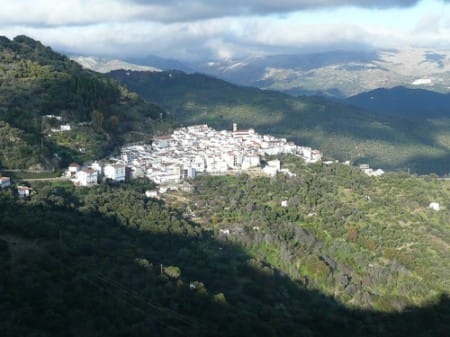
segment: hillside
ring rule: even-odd
[[[155,105],[144,101],[109,78],[87,70],[83,70],[81,66],[26,36],[19,36],[12,40],[0,36],[0,167],[13,168],[56,168],[73,160],[84,160],[101,157],[123,142],[142,139],[159,127],[165,116],[164,111]]]
[[[354,106],[369,110],[374,111],[380,114],[406,118],[429,118],[450,117],[450,94],[442,94],[428,90],[418,89],[412,89],[404,87],[395,87],[389,89],[385,88],[381,88],[353,96],[346,99],[345,102]]]
[[[394,174],[379,178],[369,178],[356,169],[343,165],[305,165],[296,158],[284,157],[281,164],[297,174],[292,179],[279,174],[276,178],[240,176],[202,177],[192,181],[194,193],[171,192],[161,200],[145,198],[144,191],[154,187],[146,181],[137,181],[129,185],[77,188],[69,183],[33,183],[35,194],[28,200],[20,200],[8,190],[0,190],[0,313],[0,336],[234,336],[311,336],[315,337],[364,336],[446,336],[450,328],[449,273],[449,181]],[[431,201],[440,203],[442,209],[438,212],[427,208]]]
[[[155,102],[168,111],[175,118],[186,124],[207,123],[216,128],[230,128],[233,121],[241,127],[254,127],[259,132],[288,138],[302,145],[308,145],[322,150],[327,155],[340,160],[352,160],[357,163],[368,162],[371,166],[397,170],[401,169],[424,173],[433,172],[443,174],[448,172],[448,160],[450,153],[449,136],[450,120],[445,119],[421,120],[404,120],[374,113],[318,97],[303,97],[297,98],[277,92],[237,86],[208,76],[197,74],[189,75],[179,71],[153,72],[113,71],[109,75],[144,98]]]

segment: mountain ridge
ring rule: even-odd
[[[2,138],[0,144],[0,166],[7,168],[28,168],[33,167],[56,168],[73,160],[85,160],[102,157],[122,142],[143,139],[145,131],[149,139],[152,132],[158,132],[156,126],[159,122],[163,128],[166,112],[152,103],[146,102],[108,77],[84,69],[75,62],[30,38],[22,35],[10,40],[5,37],[0,37],[0,134]]]
[[[184,62],[153,56],[132,58],[124,60],[137,65],[153,66],[163,70],[181,70],[187,73],[197,72],[213,76],[236,84],[280,91],[294,95],[321,95],[340,98],[348,97],[381,87],[388,88],[400,86],[430,90],[442,93],[450,92],[448,84],[450,77],[450,51],[425,48],[407,48],[405,49],[377,49],[358,51],[351,51],[340,50],[325,52],[297,54],[252,56],[239,58],[217,60]]]

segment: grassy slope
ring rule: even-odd
[[[189,75],[176,71],[157,73],[116,71],[108,74],[148,100],[152,100],[163,107],[183,123],[207,123],[219,128],[230,128],[232,122],[237,122],[242,127],[255,127],[258,131],[286,137],[302,144],[320,148],[325,154],[341,160],[352,159],[357,162],[369,162],[373,167],[380,166],[386,169],[410,169],[416,172],[427,172],[448,173],[447,162],[450,152],[450,141],[447,135],[449,120],[414,120],[408,121],[387,117],[380,117],[372,113],[323,99],[313,97],[295,98],[275,92],[236,86],[229,83],[199,74]]]
[[[54,167],[72,160],[84,160],[104,155],[117,144],[126,140],[142,139],[142,133],[152,133],[163,111],[158,107],[144,101],[109,78],[83,69],[78,64],[25,36],[18,36],[13,41],[0,36],[0,118],[1,122],[0,166],[12,168],[39,166]],[[60,123],[71,123],[73,130],[63,135],[59,134],[48,135],[51,128],[57,126],[56,122],[42,117],[46,115],[54,115],[63,117]],[[88,125],[77,127],[80,122]],[[59,155],[60,161],[56,160],[55,153]],[[79,148],[86,148],[81,154]],[[20,142],[20,151],[16,151]]]
[[[152,186],[147,181],[131,185],[78,188],[66,183],[52,184],[37,183],[33,186],[37,192],[29,201],[15,199],[8,190],[0,192],[0,287],[6,291],[0,292],[1,336],[35,335],[56,336],[259,336],[446,336],[449,328],[449,235],[448,220],[450,205],[449,184],[439,180],[394,174],[378,179],[371,179],[345,166],[303,166],[299,161],[288,157],[283,159],[283,165],[298,173],[296,178],[206,177],[195,180],[196,193],[178,195],[169,203],[145,198],[143,192]],[[433,212],[426,207],[430,200],[441,202],[442,212]],[[229,228],[233,234],[227,237],[219,234],[219,228]],[[185,216],[193,212],[200,221],[187,220]],[[290,202],[287,208],[280,207],[280,201],[286,198]]]
[[[271,180],[266,178],[228,177],[206,178],[197,182],[197,190],[189,206],[196,215],[208,219],[207,223],[214,229],[227,228],[233,232],[240,228],[244,230],[230,239],[243,244],[257,258],[266,261],[289,274],[295,280],[308,281],[311,286],[336,297],[346,304],[376,308],[380,310],[390,310],[408,305],[423,305],[439,294],[450,293],[450,258],[450,227],[447,220],[450,215],[449,192],[449,181],[396,174],[391,174],[379,179],[369,178],[357,170],[340,165],[326,167],[316,166],[303,167],[288,157],[283,164],[297,174],[296,178],[287,179],[281,176]],[[442,208],[440,213],[427,208],[431,201],[439,202]],[[288,200],[288,208],[280,206],[282,200]],[[259,227],[258,231],[251,230],[255,225]]]

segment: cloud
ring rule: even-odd
[[[297,11],[348,6],[352,6],[366,8],[380,8],[409,7],[417,4],[420,0],[279,0],[275,1],[271,0],[192,0],[182,2],[177,0],[152,0],[148,1],[144,0],[130,0],[131,2],[144,6],[150,14],[156,15],[162,21],[186,21],[228,16],[257,15],[280,14],[293,12]]]
[[[187,0],[183,1],[175,0],[75,0],[65,1],[43,0],[0,0],[0,25],[14,24],[19,25],[54,26],[81,25],[110,22],[129,22],[138,20],[156,22],[185,22],[231,16],[266,15],[287,13],[304,10],[349,6],[354,6],[368,8],[379,8],[408,7],[417,4],[418,0],[274,0]]]
[[[433,29],[436,21],[418,6],[413,8],[421,13],[416,26],[410,29],[398,28],[398,11],[380,11],[386,8],[407,8],[420,2],[415,0],[392,1],[382,0],[227,0],[156,0],[152,1],[138,0],[70,0],[65,1],[43,0],[0,0],[0,35],[12,36],[26,34],[60,51],[67,53],[116,57],[155,55],[186,60],[242,57],[258,54],[277,54],[342,49],[356,49],[372,47],[388,48],[411,44],[430,46],[434,43],[444,46],[448,44],[450,34],[449,29],[444,29],[443,18],[440,30]],[[433,0],[435,4],[443,4],[449,0]],[[383,15],[390,12],[389,20]],[[329,12],[329,8],[341,8]],[[367,10],[354,9],[361,6]],[[373,7],[378,9],[372,13]]]
[[[428,13],[424,15],[423,15],[417,24],[414,30],[414,32],[419,34],[424,33],[432,33],[437,34],[440,32],[442,20],[443,20],[443,15],[439,13]]]
[[[38,39],[56,49],[68,53],[117,57],[144,56],[150,54],[184,60],[198,60],[230,58],[266,54],[291,54],[326,50],[367,48],[371,46],[394,47],[403,43],[402,36],[397,36],[395,32],[377,27],[362,27],[352,24],[335,23],[323,24],[305,24],[299,21],[287,21],[282,18],[276,18],[268,21],[261,17],[245,18],[225,18],[205,20],[192,23],[174,23],[170,24],[138,22],[89,25],[81,29],[77,26],[59,27],[25,27],[17,26],[8,30],[8,36],[25,34]],[[386,43],[386,36],[389,36],[389,44]]]

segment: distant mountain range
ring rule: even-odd
[[[381,87],[388,88],[396,86],[408,86],[443,92],[448,92],[450,83],[450,51],[439,51],[419,48],[400,50],[383,50],[360,52],[351,52],[341,51],[301,55],[256,57],[247,59],[216,62],[211,62],[200,68],[201,71],[236,83],[254,86],[265,89],[273,89],[295,94],[318,94],[339,97],[346,97]]]
[[[294,95],[322,95],[343,98],[379,88],[388,88],[400,86],[430,90],[445,93],[450,92],[450,51],[418,48],[411,48],[399,50],[346,51],[338,51],[309,54],[260,56],[237,59],[187,63],[150,56],[141,58],[127,59],[128,63],[149,66],[164,70],[181,70],[188,73],[198,72],[214,76],[236,84],[280,91]],[[98,71],[99,67],[80,62],[85,66]]]

